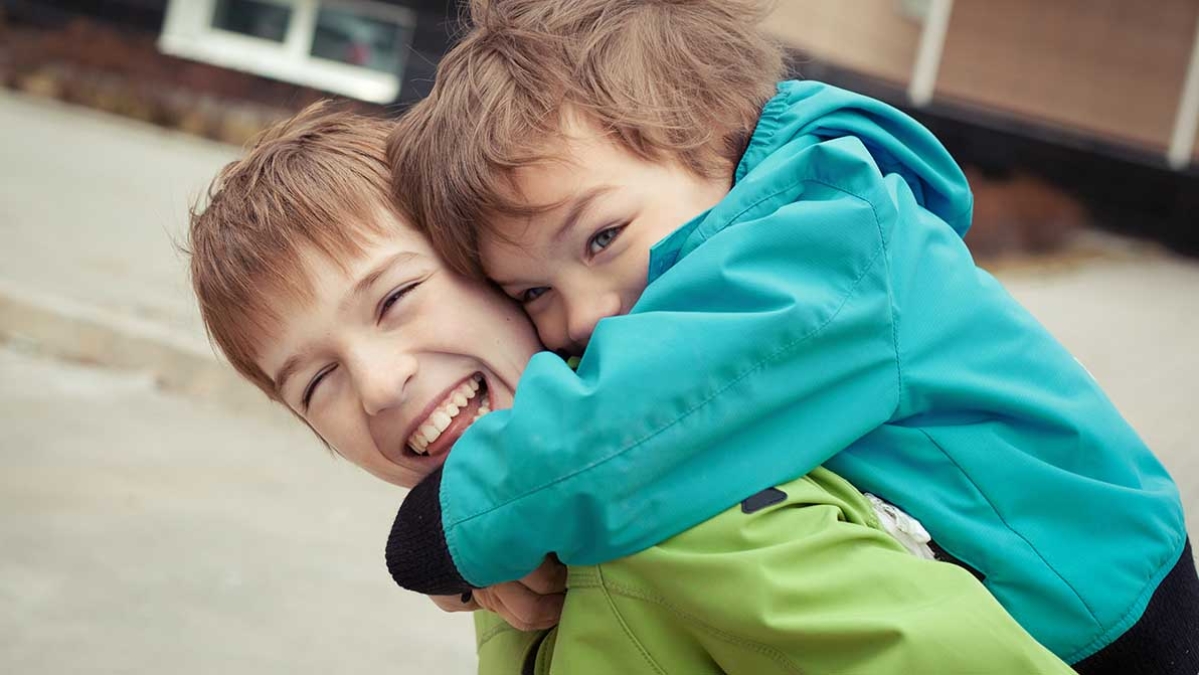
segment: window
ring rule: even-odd
[[[292,12],[291,8],[257,0],[218,0],[215,5],[212,22],[214,28],[235,32],[280,43],[284,43]]]
[[[166,53],[291,82],[378,103],[389,103],[397,99],[402,81],[406,54],[412,39],[415,17],[411,10],[396,5],[352,0],[170,0],[159,48]]]
[[[383,72],[392,72],[397,74],[402,63],[402,49],[410,40],[409,29],[396,21],[366,16],[343,9],[322,7],[318,13],[315,33],[311,52],[312,56],[364,67]]]

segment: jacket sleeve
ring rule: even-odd
[[[521,378],[512,408],[487,414],[461,437],[446,460],[440,480],[439,500],[409,497],[397,519],[391,540],[409,542],[388,560],[399,585],[421,592],[443,594],[524,577],[552,551],[566,564],[595,564],[641,550],[707,519],[761,489],[804,474],[888,419],[898,403],[898,379],[883,236],[896,217],[860,143],[845,141],[814,145],[811,160],[828,171],[835,162],[855,171],[860,184],[831,188],[825,181],[793,183],[804,198],[767,213],[748,215],[712,236],[651,285],[631,314],[600,321],[576,374],[552,354],[535,355]],[[429,556],[452,560],[463,584],[445,586],[446,572],[430,570]],[[444,533],[426,532],[433,523],[442,523]],[[433,553],[443,545],[449,556]]]
[[[723,673],[853,673],[857,675],[904,673],[966,673],[985,675],[1074,673],[1070,668],[1033,639],[968,572],[958,566],[914,557],[882,531],[850,518],[855,491],[845,483],[843,502],[806,480],[780,486],[788,501],[750,515],[732,510],[649,551],[616,563],[607,575],[612,605],[645,641],[665,632],[647,625],[684,625],[693,643],[689,649],[706,653]],[[648,653],[667,655],[682,648],[686,641],[677,639],[668,644],[645,644]]]
[[[835,136],[840,130],[816,132],[809,126],[775,131],[812,139],[789,154],[786,169],[769,172],[771,185],[763,188],[752,173],[733,189],[766,195],[751,201],[728,199],[681,233],[690,238],[674,263],[651,284],[630,314],[600,321],[576,374],[551,353],[532,358],[519,385],[512,408],[486,415],[462,436],[445,463],[436,501],[426,499],[398,517],[391,538],[411,543],[390,569],[399,585],[416,591],[444,593],[521,578],[553,551],[566,564],[594,564],[634,553],[703,521],[763,488],[804,474],[892,417],[901,397],[885,244],[900,218],[870,146],[884,147],[884,141]],[[443,547],[454,570],[429,571],[423,546]],[[887,129],[871,122],[860,127],[881,138]],[[934,194],[927,180],[921,193]]]

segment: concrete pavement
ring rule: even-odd
[[[472,673],[475,666],[470,616],[442,614],[427,599],[398,590],[389,580],[383,560],[384,540],[402,493],[331,456],[310,433],[284,414],[236,415],[223,406],[160,392],[149,374],[64,363],[0,347],[0,671],[8,673],[168,673],[184,675],[222,673]]]
[[[114,117],[0,91],[0,345],[0,457],[0,670],[7,672],[438,672],[470,672],[474,664],[468,619],[438,613],[426,600],[394,590],[382,567],[382,538],[401,493],[330,457],[310,434],[243,384],[211,356],[174,246],[185,230],[187,205],[239,150]],[[1194,536],[1199,534],[1199,457],[1190,425],[1199,399],[1199,263],[1100,239],[1099,255],[1062,264],[1004,267],[999,277],[1085,364],[1169,466],[1183,490]]]
[[[216,361],[206,341],[175,245],[185,233],[188,204],[240,150],[84,109],[0,92],[0,327],[0,672],[29,673],[240,673],[470,673],[475,668],[469,616],[443,614],[424,598],[395,589],[383,564],[383,542],[402,493],[331,456],[312,435]]]
[[[239,149],[103,113],[0,91],[0,275],[0,330],[32,340],[49,352],[77,360],[151,370],[167,388],[222,400],[238,407],[262,403],[228,369],[216,368],[186,278],[184,257],[175,248],[185,240],[188,207],[223,165],[239,156]]]

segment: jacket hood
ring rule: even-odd
[[[927,129],[905,114],[882,102],[821,83],[809,81],[787,81],[778,84],[776,96],[767,103],[749,144],[737,168],[734,179],[738,183],[772,154],[791,145],[806,146],[842,137],[856,137],[865,145],[882,174],[898,174],[907,183],[920,204],[950,225],[960,236],[964,236],[970,225],[973,200],[965,175],[943,146]]]

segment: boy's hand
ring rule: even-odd
[[[552,555],[546,556],[539,567],[519,581],[501,583],[485,588],[473,588],[458,572],[448,550],[442,529],[439,494],[442,469],[438,468],[410,490],[400,507],[388,538],[385,554],[388,569],[396,583],[402,587],[429,595],[441,610],[450,612],[473,611],[481,607],[493,611],[514,628],[524,631],[547,629],[558,623],[565,598],[566,568]]]
[[[566,569],[554,556],[548,556],[537,570],[519,581],[502,583],[490,587],[474,590],[470,599],[464,602],[462,596],[430,596],[437,606],[446,612],[473,611],[481,607],[496,613],[514,628],[523,631],[547,629],[557,624],[560,619],[565,593]]]

